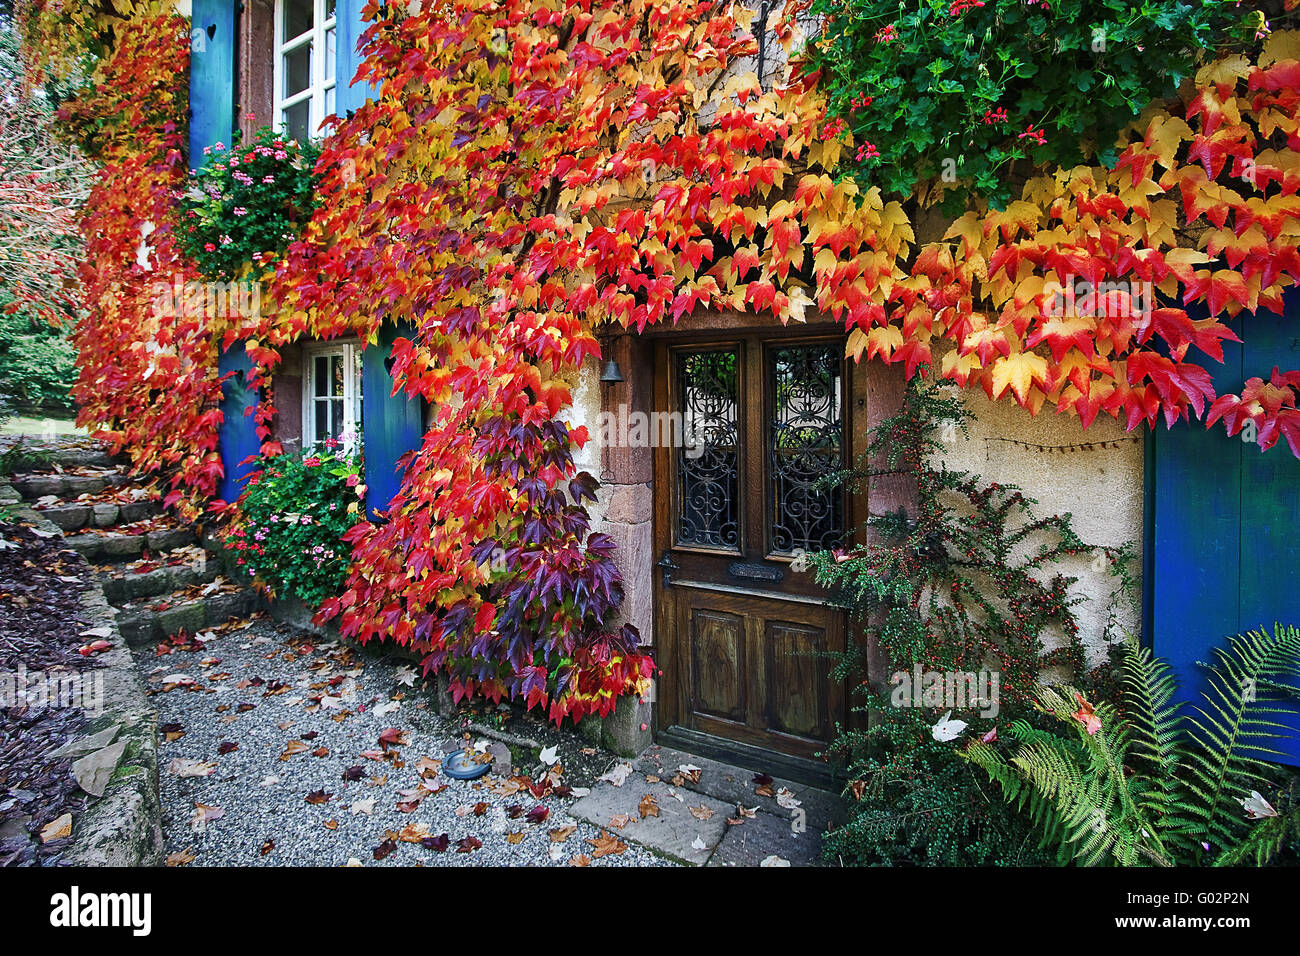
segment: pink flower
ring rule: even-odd
[[[1035,144],[1040,146],[1046,144],[1045,131],[1041,129],[1035,130],[1031,122],[1024,132],[1019,135],[1017,139],[1029,139],[1033,140]]]
[[[895,26],[892,24],[878,30],[874,37],[876,43],[891,43],[899,37]]]
[[[360,479],[358,475],[349,475],[346,480],[346,485],[349,487],[354,487],[359,483]]]
[[[216,247],[213,243],[209,242],[204,244],[205,251],[211,252],[215,251]]]
[[[321,458],[313,456],[303,460],[304,466],[311,467],[319,466],[321,463]]]

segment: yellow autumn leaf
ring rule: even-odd
[[[1035,383],[1045,383],[1047,372],[1047,362],[1043,357],[1031,352],[1021,352],[997,359],[992,366],[992,397],[997,400],[1009,387],[1022,405],[1027,402],[1030,390]]]

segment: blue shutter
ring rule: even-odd
[[[243,343],[237,341],[219,355],[218,370],[221,375],[232,372],[236,373],[223,382],[221,408],[223,419],[219,434],[219,447],[224,473],[220,488],[220,497],[228,502],[236,501],[243,489],[243,482],[256,467],[255,463],[239,464],[249,457],[258,455],[260,446],[253,415],[245,411],[256,404],[256,395],[249,389],[245,375],[252,366]]]
[[[190,166],[196,169],[202,162],[204,148],[221,142],[229,146],[234,128],[235,0],[193,0],[191,22],[190,125]]]
[[[1267,452],[1226,434],[1220,423],[1208,431],[1200,420],[1152,430],[1153,451],[1149,459],[1148,561],[1146,579],[1150,635],[1155,653],[1169,661],[1178,675],[1182,699],[1196,701],[1207,687],[1199,662],[1213,660],[1212,649],[1226,646],[1226,636],[1263,628],[1271,633],[1276,622],[1300,626],[1300,464],[1283,440]],[[1243,313],[1231,324],[1245,344],[1224,343],[1224,366],[1193,351],[1191,360],[1202,361],[1213,376],[1216,393],[1239,392],[1245,378],[1268,377],[1275,365],[1284,370],[1300,368],[1300,339],[1295,338],[1295,319],[1300,310],[1300,295],[1290,292],[1284,298],[1289,319],[1261,310],[1255,316]],[[1300,765],[1300,739],[1275,748],[1288,752],[1286,762]],[[1299,711],[1285,719],[1293,733],[1300,734]]]
[[[400,488],[401,476],[396,462],[406,453],[419,447],[424,433],[422,399],[409,399],[403,391],[393,396],[393,382],[388,361],[394,340],[399,336],[410,337],[414,332],[407,323],[402,327],[387,323],[381,330],[378,343],[363,350],[363,435],[367,508],[371,518],[377,518],[376,512],[385,510]]]
[[[367,25],[362,18],[363,0],[338,0],[336,7],[336,22],[338,59],[336,69],[336,110],[341,117],[346,117],[348,111],[357,109],[364,104],[371,89],[366,83],[350,85],[362,60],[357,48],[361,36]]]

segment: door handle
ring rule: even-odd
[[[662,585],[664,588],[671,586],[673,573],[681,569],[673,559],[669,551],[665,550],[656,565],[661,569],[662,579]]]

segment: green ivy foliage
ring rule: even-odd
[[[823,135],[853,134],[859,149],[845,158],[845,173],[896,196],[912,196],[921,181],[945,184],[944,211],[957,214],[976,196],[1001,209],[1013,194],[1012,167],[1019,160],[1068,168],[1085,161],[1113,165],[1116,135],[1152,101],[1172,96],[1206,53],[1228,45],[1252,43],[1266,21],[1257,4],[1244,5],[1224,0],[957,0],[816,0],[812,10],[826,18],[819,42],[809,45],[810,57],[830,95],[832,119]]]
[[[204,150],[209,160],[191,172],[188,190],[178,197],[178,240],[183,253],[194,261],[203,275],[212,281],[236,279],[247,264],[265,265],[284,252],[319,203],[315,190],[319,178],[313,170],[320,153],[318,144],[288,141],[268,126],[260,128],[249,145],[219,143]]]
[[[878,476],[904,474],[916,476],[915,508],[872,518],[865,547],[810,556],[818,582],[830,589],[889,660],[891,673],[998,673],[998,712],[966,707],[950,715],[968,724],[958,741],[938,740],[932,732],[947,708],[898,706],[894,688],[867,683],[868,641],[859,636],[834,662],[836,679],[856,679],[854,711],[866,715],[866,727],[841,730],[828,752],[846,763],[848,822],[827,834],[823,847],[830,858],[860,865],[1032,865],[1050,860],[1032,823],[996,799],[996,790],[962,764],[960,740],[994,735],[1014,719],[1040,719],[1033,706],[1043,670],[1065,675],[1101,698],[1117,692],[1108,661],[1089,669],[1072,608],[1080,602],[1068,592],[1075,579],[1063,573],[1064,564],[1090,555],[1118,579],[1108,607],[1113,624],[1121,603],[1134,597],[1125,586],[1134,556],[1128,548],[1089,548],[1074,531],[1070,514],[1037,518],[1020,490],[943,466],[945,443],[966,427],[970,413],[951,389],[918,376],[910,382],[901,410],[876,427],[863,465],[834,478],[857,486]]]
[[[359,460],[335,448],[263,459],[261,469],[250,476],[238,503],[241,517],[237,525],[228,531],[223,546],[237,555],[236,566],[278,596],[289,594],[314,607],[340,591],[349,569],[350,547],[342,541],[344,533],[357,522],[365,492]]]

